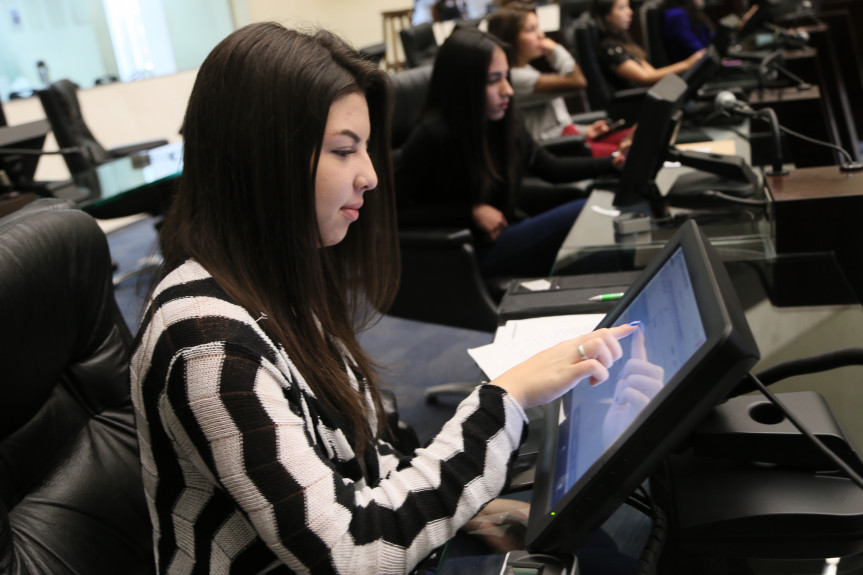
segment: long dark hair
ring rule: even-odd
[[[259,325],[284,348],[317,397],[342,415],[360,453],[374,433],[383,433],[385,423],[371,362],[362,352],[354,333],[392,303],[399,271],[389,138],[391,105],[390,86],[386,74],[330,33],[303,34],[274,23],[255,23],[234,32],[217,45],[202,64],[193,87],[183,125],[185,142],[183,175],[159,236],[167,273],[191,257],[200,263],[229,295],[254,316],[267,315]],[[315,211],[315,177],[329,110],[334,101],[350,93],[363,93],[368,101],[371,129],[369,152],[378,177],[378,187],[365,195],[362,215],[340,244],[323,249]],[[360,381],[367,381],[375,404],[378,430],[369,430],[370,411],[361,394],[353,393],[337,348],[342,345],[358,364]]]
[[[458,133],[458,141],[470,175],[472,189],[477,190],[479,200],[488,202],[492,188],[507,187],[508,198],[513,201],[518,182],[517,171],[518,167],[513,106],[509,107],[501,121],[488,122],[486,108],[486,92],[488,72],[494,50],[500,48],[509,56],[509,46],[493,35],[471,28],[455,30],[440,47],[436,56],[426,103],[426,112],[437,110],[450,128]]]
[[[605,18],[611,12],[616,0],[592,0],[590,8],[590,12],[601,34],[600,40],[610,39],[619,42],[628,53],[640,60],[647,61],[646,54],[642,47],[635,42],[627,30],[621,31],[616,31],[610,30]]]

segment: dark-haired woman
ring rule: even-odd
[[[426,113],[403,147],[396,171],[400,224],[407,226],[469,226],[475,234],[479,263],[484,274],[536,276],[549,274],[557,251],[583,205],[584,199],[575,199],[532,217],[526,217],[519,212],[521,179],[526,170],[554,184],[591,178],[610,172],[616,160],[609,158],[559,157],[538,146],[512,107],[513,90],[508,80],[509,66],[504,43],[495,36],[473,29],[455,31],[438,50],[428,94]]]
[[[357,343],[356,330],[392,300],[399,272],[388,139],[388,76],[329,33],[303,34],[267,22],[239,29],[217,45],[199,69],[184,121],[184,171],[159,237],[165,265],[135,340],[130,373],[146,496],[153,525],[157,573],[405,573],[452,536],[502,491],[510,462],[525,432],[525,408],[552,400],[584,378],[598,383],[622,351],[617,339],[635,330],[630,325],[595,332],[548,349],[472,393],[428,447],[400,454],[390,441],[373,364]]]
[[[594,20],[600,31],[599,59],[606,77],[615,89],[624,89],[641,86],[651,86],[669,74],[681,74],[691,68],[703,57],[705,50],[701,48],[684,59],[660,68],[653,67],[647,59],[643,49],[631,39],[628,31],[632,22],[633,13],[628,0],[592,0],[591,11]]]
[[[668,57],[673,61],[683,60],[698,51],[709,47],[715,32],[714,24],[704,11],[704,0],[663,0],[662,35]]]

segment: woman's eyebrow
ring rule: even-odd
[[[342,129],[342,130],[335,132],[330,135],[335,136],[339,136],[343,135],[349,137],[355,141],[355,143],[360,143],[361,139],[355,132],[349,129]]]

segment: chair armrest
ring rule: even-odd
[[[158,140],[152,140],[129,144],[112,148],[107,151],[112,157],[124,157],[139,152],[148,150],[168,144],[169,142],[163,138]]]
[[[467,228],[429,229],[413,229],[399,230],[399,240],[402,253],[402,272],[399,290],[395,301],[387,313],[393,316],[462,328],[493,332],[497,324],[497,305],[490,295],[481,274],[474,250],[471,232]]]
[[[603,119],[607,120],[610,118],[606,110],[598,110],[596,111],[586,112],[575,114],[571,116],[573,123],[585,125],[588,125]]]
[[[465,244],[472,244],[472,233],[466,228],[457,229],[453,228],[418,228],[416,229],[399,230],[399,242],[404,247],[416,247],[420,248],[443,247],[456,247]]]
[[[545,139],[539,142],[540,145],[556,155],[561,156],[591,156],[590,150],[587,146],[585,136],[581,134],[576,135],[562,136]]]

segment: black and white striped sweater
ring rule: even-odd
[[[199,264],[189,261],[175,270],[159,284],[139,330],[131,363],[131,380],[146,495],[153,524],[158,573],[405,573],[448,539],[503,488],[509,463],[525,434],[525,413],[512,398],[497,386],[482,386],[460,404],[454,416],[429,445],[405,457],[380,439],[360,464],[339,424],[339,416],[320,404],[283,349],[268,338],[248,312],[234,303]],[[347,373],[354,374],[351,358],[344,354]]]

